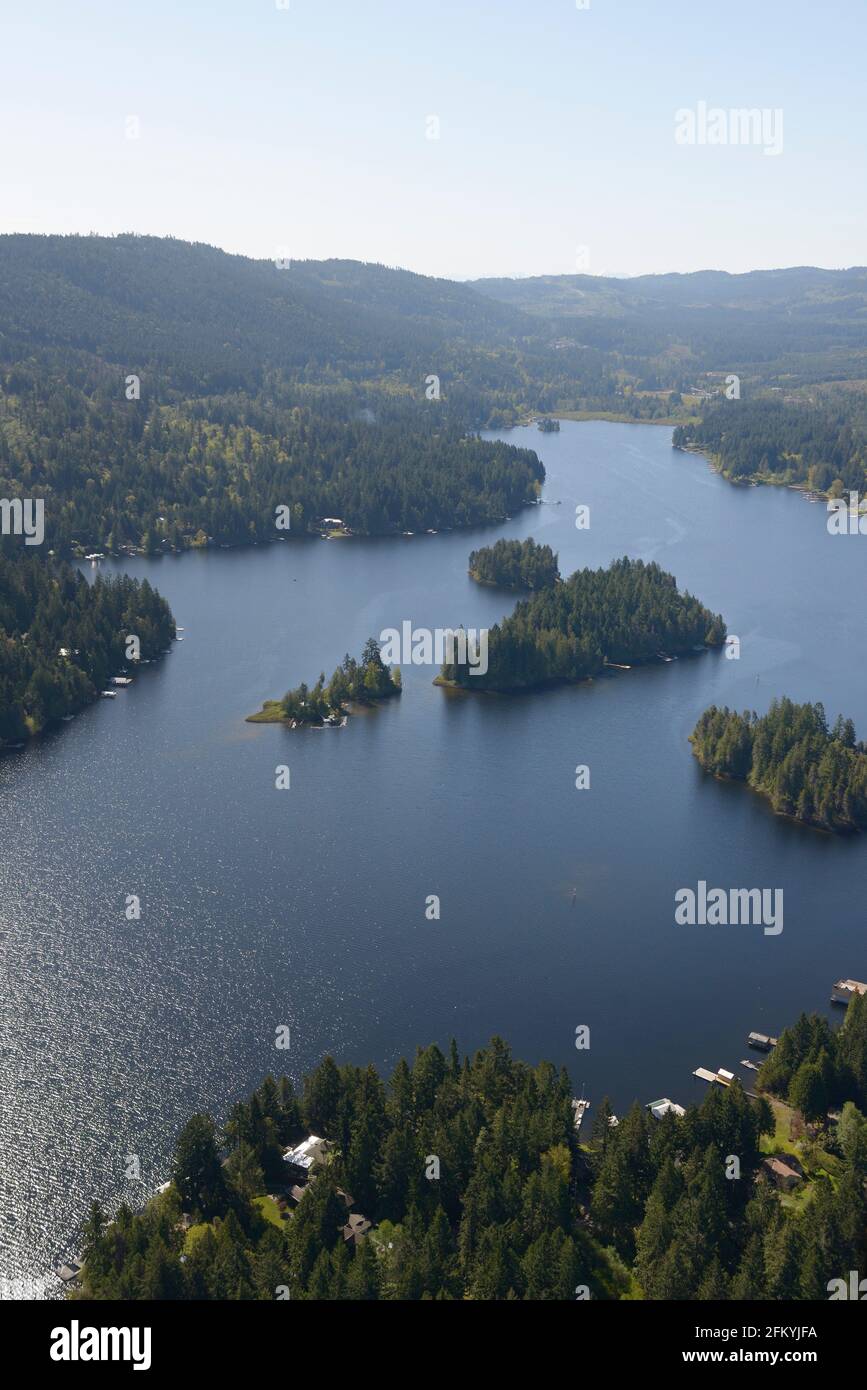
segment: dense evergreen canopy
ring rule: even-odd
[[[808,1121],[818,1120],[830,1109],[851,1101],[867,1112],[867,996],[856,995],[848,1006],[844,1027],[834,1032],[824,1018],[802,1014],[795,1025],[782,1033],[776,1046],[761,1067],[759,1082],[762,1087],[787,1101],[803,1113]]]
[[[840,833],[867,828],[867,747],[856,740],[853,722],[839,717],[830,730],[821,703],[799,705],[786,698],[773,701],[764,717],[749,711],[741,713],[713,705],[703,712],[690,738],[694,753],[705,770],[716,775],[745,781],[769,799],[775,811],[819,827]]]
[[[661,654],[686,654],[698,646],[722,644],[726,630],[721,616],[712,614],[691,595],[679,593],[675,579],[656,564],[622,558],[605,569],[576,571],[568,580],[519,602],[512,615],[489,631],[487,674],[471,674],[471,666],[445,665],[441,677],[470,689],[514,690],[559,681],[576,681],[599,673],[607,663],[630,664],[651,660]]]
[[[78,1297],[107,1299],[496,1300],[573,1300],[577,1297],[713,1300],[828,1298],[828,1281],[862,1265],[867,1251],[867,1121],[853,1099],[867,1097],[867,1000],[855,1000],[838,1035],[816,1020],[799,1020],[764,1067],[761,1080],[808,1109],[789,1113],[792,1124],[821,1119],[797,1145],[804,1162],[809,1202],[781,1198],[761,1167],[778,1142],[779,1119],[765,1099],[751,1100],[738,1083],[710,1089],[700,1105],[658,1120],[637,1104],[617,1124],[606,1099],[598,1106],[590,1135],[575,1133],[569,1078],[548,1064],[525,1066],[496,1037],[471,1060],[433,1046],[418,1051],[411,1067],[401,1060],[385,1085],[373,1067],[337,1066],[329,1056],[305,1080],[299,1097],[288,1079],[267,1079],[249,1100],[233,1106],[222,1134],[205,1114],[193,1116],[178,1138],[170,1188],[136,1215],[124,1206],[110,1225],[96,1203],[84,1227],[84,1269]],[[311,1133],[331,1146],[304,1187],[291,1195],[283,1151]],[[818,1106],[804,1068],[834,1077]],[[821,1106],[830,1099],[844,1102],[839,1125],[828,1125]],[[361,1239],[346,1239],[350,1212],[370,1225]]]
[[[98,576],[92,586],[67,563],[36,555],[10,543],[0,549],[0,742],[17,742],[85,706],[125,664],[127,636],[139,636],[141,657],[149,661],[163,653],[175,635],[175,625],[168,605],[148,583],[123,576],[108,578]]]
[[[850,489],[864,492],[867,461],[867,417],[862,398],[843,396],[814,405],[768,398],[718,402],[708,409],[699,423],[681,425],[674,431],[674,446],[697,448],[715,457],[723,474],[734,480],[751,480],[805,484],[809,489],[837,496]]]
[[[500,539],[492,546],[472,551],[469,557],[469,573],[478,581],[506,588],[535,590],[553,585],[559,577],[558,558],[549,546],[539,544],[531,537],[522,542],[517,540]]]
[[[366,643],[360,662],[347,654],[326,685],[323,672],[312,689],[305,683],[287,692],[281,701],[266,701],[260,714],[249,717],[249,722],[272,722],[277,720],[316,725],[343,712],[347,703],[370,704],[401,693],[400,668],[389,669],[383,661],[376,639],[372,637]]]

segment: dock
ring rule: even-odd
[[[750,1032],[747,1039],[748,1045],[759,1050],[768,1051],[772,1050],[778,1043],[778,1038],[756,1032]]]
[[[841,979],[833,984],[830,1002],[847,1006],[856,995],[867,996],[867,983],[862,982],[851,979]]]
[[[714,1083],[729,1087],[735,1078],[733,1073],[725,1069],[721,1068],[714,1072],[703,1067],[699,1067],[693,1071],[693,1075],[709,1083]]]
[[[741,1059],[740,1065],[745,1068],[756,1072],[760,1070],[759,1066],[749,1059]]]
[[[590,1102],[582,1097],[581,1099],[573,1099],[571,1103],[574,1113],[574,1127],[577,1134],[580,1130],[586,1111],[590,1108]]]

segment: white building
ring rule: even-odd
[[[299,1170],[306,1174],[310,1173],[316,1164],[323,1160],[329,1147],[328,1141],[311,1134],[306,1140],[294,1148],[287,1148],[283,1155],[283,1161],[292,1168]]]

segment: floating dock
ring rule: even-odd
[[[849,979],[840,979],[833,985],[831,995],[831,1003],[847,1006],[856,995],[867,996],[867,983]]]
[[[733,1073],[725,1069],[721,1068],[714,1072],[703,1067],[699,1067],[693,1071],[693,1075],[709,1083],[719,1084],[728,1087],[735,1078]]]
[[[748,1046],[765,1051],[770,1051],[778,1044],[778,1038],[756,1032],[750,1032],[747,1039]]]

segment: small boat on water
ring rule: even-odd
[[[118,691],[114,690],[103,690],[101,693],[101,698],[108,699],[113,699],[117,698]]]

